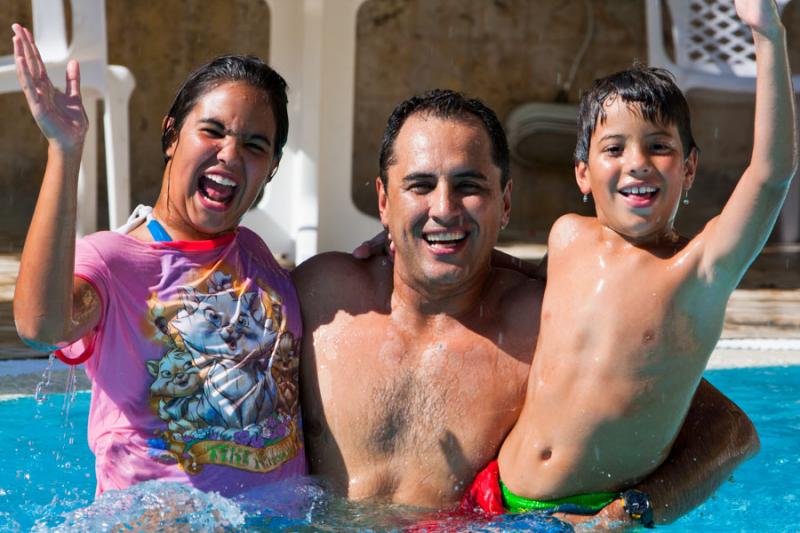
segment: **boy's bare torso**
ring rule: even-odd
[[[642,479],[664,460],[680,427],[708,358],[721,331],[728,291],[713,291],[696,276],[703,234],[690,243],[680,239],[652,248],[637,248],[592,219],[569,215],[558,222],[550,238],[548,270],[559,273],[550,279],[543,304],[540,335],[523,413],[505,445],[499,459],[504,482],[511,488],[541,500],[591,492],[616,490]],[[525,456],[532,458],[527,469],[509,467]]]
[[[391,301],[391,265],[382,258],[365,262],[335,255],[330,265],[332,289],[303,287],[302,279],[298,281],[299,295],[309,294],[313,302],[303,304],[306,331],[303,362],[304,421],[312,473],[320,475],[352,499],[368,498],[414,505],[447,505],[458,501],[478,471],[496,456],[499,446],[517,418],[522,405],[537,328],[543,285],[508,271],[498,271],[487,284],[482,301],[466,316],[455,317],[439,314],[424,316],[404,308],[401,302]]]

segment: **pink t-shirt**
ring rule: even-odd
[[[263,240],[244,227],[215,240],[148,243],[115,232],[98,232],[77,242],[75,274],[93,284],[102,301],[102,315],[97,331],[63,350],[64,357],[75,359],[92,350],[85,369],[93,384],[87,438],[96,457],[97,493],[153,479],[177,481],[230,496],[259,485],[305,473],[298,383],[299,351],[302,327],[296,292],[287,272],[278,266]]]

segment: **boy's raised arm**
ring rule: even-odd
[[[33,117],[48,141],[48,159],[43,181],[23,250],[14,299],[14,314],[17,331],[24,341],[36,349],[49,352],[61,344],[77,340],[99,322],[100,302],[93,288],[87,282],[73,279],[77,201],[77,183],[84,140],[88,123],[81,101],[79,65],[73,61],[67,67],[65,93],[60,92],[52,85],[31,35],[27,29],[15,23],[13,42],[17,75]]]
[[[754,142],[751,161],[722,212],[703,232],[705,241],[701,266],[701,276],[709,280],[721,280],[735,285],[762,248],[774,225],[798,165],[798,141],[794,100],[787,54],[785,30],[773,0],[736,0],[736,7],[739,18],[752,29],[756,52],[757,67]]]

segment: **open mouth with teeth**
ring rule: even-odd
[[[618,192],[624,196],[629,197],[645,199],[651,199],[657,195],[660,190],[656,187],[644,185],[646,186],[634,186],[621,188]]]
[[[234,198],[237,186],[236,182],[228,178],[211,174],[201,176],[198,183],[198,189],[203,198],[216,204],[228,205]]]
[[[467,233],[463,231],[452,231],[448,232],[427,233],[422,236],[430,247],[438,251],[449,251],[454,250],[466,241]]]

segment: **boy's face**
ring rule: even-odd
[[[697,155],[694,149],[688,157],[684,154],[677,126],[656,124],[646,121],[635,106],[615,98],[604,104],[606,115],[605,122],[597,124],[590,141],[588,162],[580,162],[575,166],[576,177],[580,190],[585,194],[591,194],[594,200],[597,216],[600,222],[620,234],[637,240],[648,241],[671,234],[674,220],[682,194],[690,188],[695,174]]]

